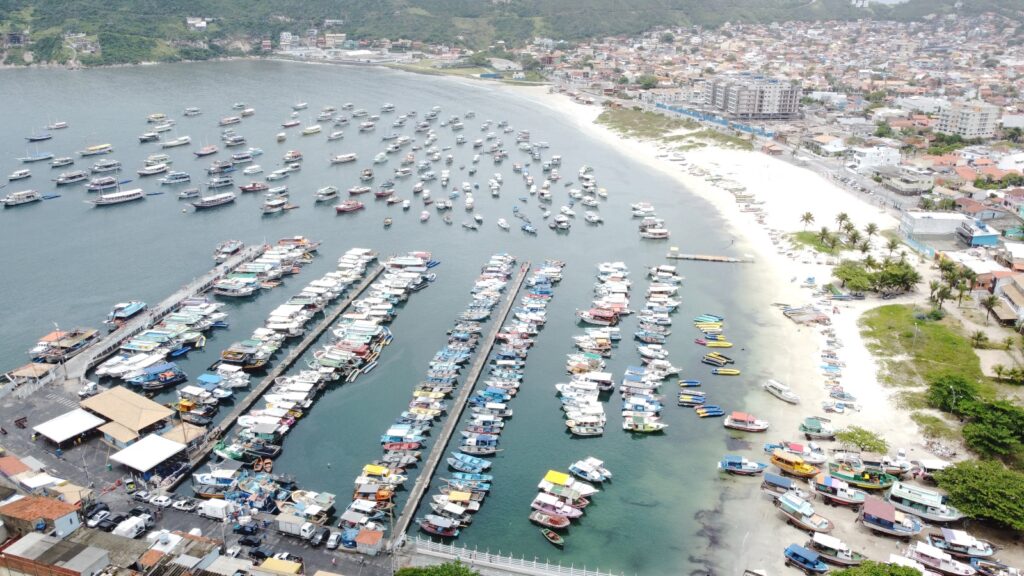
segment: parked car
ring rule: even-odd
[[[331,532],[325,546],[329,550],[334,550],[338,548],[340,544],[341,540],[342,533],[339,531]]]
[[[109,506],[105,503],[100,502],[96,502],[91,504],[85,508],[84,513],[85,517],[90,517],[99,511],[104,510],[109,511]]]
[[[232,546],[225,551],[225,555],[229,557],[234,558],[238,556],[241,552],[241,546]]]
[[[243,536],[238,543],[243,546],[250,547],[259,547],[263,541],[260,538],[252,536]]]
[[[174,502],[171,498],[165,495],[158,495],[153,497],[149,501],[149,503],[160,508],[166,508],[170,506]]]
[[[145,514],[152,515],[152,511],[144,506],[137,506],[128,511],[128,516],[140,516]]]
[[[173,508],[184,512],[192,512],[196,510],[198,505],[195,501],[189,498],[184,498],[174,502],[172,505]]]
[[[313,536],[310,540],[310,545],[315,548],[320,546],[324,544],[330,535],[330,531],[327,527],[322,527],[315,532]]]
[[[261,561],[273,556],[273,552],[269,549],[264,547],[255,547],[250,550],[248,555],[250,559]]]
[[[246,524],[234,524],[233,529],[234,534],[250,535],[249,536],[253,535],[257,533],[259,529],[257,524],[253,523]]]
[[[101,521],[97,524],[96,529],[106,532],[111,532],[122,520],[123,522],[124,516],[116,516],[121,519],[117,520],[112,520],[116,517],[109,517]]]
[[[274,558],[277,559],[299,563],[301,564],[303,561],[302,557],[286,552],[281,552],[273,555]]]
[[[140,502],[148,502],[152,495],[148,491],[144,490],[140,490],[133,493],[132,496],[133,499]]]
[[[108,510],[100,510],[89,516],[86,525],[91,528],[95,528],[101,521],[112,515]]]

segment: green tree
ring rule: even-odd
[[[818,233],[818,239],[824,244],[831,234],[831,233],[827,226],[822,226]]]
[[[395,572],[395,576],[480,576],[480,573],[457,561],[434,566],[422,567],[408,567],[402,568]]]
[[[844,224],[850,220],[848,214],[844,212],[841,212],[836,215],[835,220],[839,228],[842,228],[843,224]]]
[[[996,380],[1002,380],[1004,376],[1007,372],[1007,368],[1001,364],[996,364],[991,367],[996,376]]]
[[[830,573],[834,576],[920,576],[920,571],[909,567],[872,561],[867,561],[857,566],[843,569]]]
[[[670,32],[661,33],[660,40],[663,43],[671,43],[675,41],[675,36]]]
[[[838,441],[844,444],[854,446],[864,451],[882,453],[888,452],[888,443],[881,437],[877,434],[857,426],[851,426],[836,433],[836,437]]]
[[[874,223],[870,223],[865,226],[865,233],[869,239],[878,233],[878,225]]]
[[[969,409],[973,407],[978,397],[979,389],[977,384],[969,381],[962,376],[953,374],[937,376],[929,382],[926,396],[929,403],[934,408],[960,416],[966,415]]]
[[[800,219],[802,223],[805,230],[806,230],[807,226],[813,223],[815,219],[814,215],[810,212],[806,212],[802,214]]]
[[[650,75],[642,75],[636,79],[636,83],[644,90],[649,90],[657,87],[658,83],[658,79],[654,76]]]
[[[999,301],[998,297],[994,295],[988,295],[981,300],[981,305],[986,311],[986,324],[988,324],[992,312],[998,303]]]
[[[947,493],[951,503],[970,517],[988,519],[1017,531],[1024,531],[1024,473],[1010,470],[997,461],[976,461],[970,460],[957,463],[935,474],[939,487]]]
[[[972,333],[970,337],[972,344],[975,348],[980,348],[982,344],[988,341],[988,336],[984,332],[979,330]]]
[[[889,239],[886,245],[886,249],[887,249],[890,257],[894,251],[899,248],[900,244],[898,240],[894,239]]]
[[[893,136],[894,132],[890,125],[886,122],[882,122],[877,125],[876,130],[874,134],[876,137],[885,138],[889,138]]]

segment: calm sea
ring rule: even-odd
[[[645,267],[661,263],[670,243],[687,252],[730,253],[732,238],[712,208],[665,177],[632,163],[610,143],[595,141],[573,128],[571,122],[498,86],[377,69],[318,66],[273,62],[230,62],[75,71],[6,70],[0,81],[0,171],[5,175],[21,166],[15,158],[36,150],[71,156],[88,145],[111,143],[133,187],[163,193],[129,205],[94,209],[82,184],[59,189],[60,198],[0,212],[0,367],[7,370],[27,360],[24,351],[55,324],[98,326],[112,304],[132,298],[154,303],[212,266],[211,253],[218,241],[234,237],[251,244],[299,234],[322,240],[321,255],[298,276],[248,302],[227,304],[231,326],[212,335],[205,351],[191,353],[181,364],[192,377],[199,375],[230,342],[244,337],[303,284],[332,269],[335,258],[352,246],[368,247],[385,254],[428,249],[442,262],[432,287],[411,297],[392,326],[396,339],[372,374],[328,392],[288,437],[275,470],[296,474],[303,486],[348,497],[361,465],[379,456],[378,436],[399,413],[468,297],[471,284],[490,254],[503,251],[534,263],[549,258],[567,261],[564,280],[557,288],[547,325],[530,357],[525,381],[492,469],[496,477],[491,497],[458,542],[484,549],[644,575],[681,574],[696,569],[701,558],[719,559],[725,573],[735,573],[724,549],[711,550],[697,514],[717,507],[720,495],[715,465],[728,440],[719,420],[698,420],[689,409],[674,407],[673,388],[665,387],[667,434],[640,438],[618,430],[618,396],[608,402],[609,428],[603,438],[572,439],[565,431],[553,385],[566,379],[563,362],[576,332],[573,311],[589,305],[597,262],[622,259],[632,268],[636,306],[642,303]],[[448,227],[433,210],[429,223],[419,223],[419,199],[408,212],[365,196],[366,211],[338,217],[329,204],[313,205],[315,189],[331,184],[345,191],[385,145],[381,136],[395,130],[412,136],[413,120],[403,130],[389,127],[397,115],[415,109],[421,118],[432,106],[441,106],[440,118],[475,110],[463,133],[470,141],[484,136],[479,124],[488,119],[531,131],[533,141],[549,142],[545,155],[561,154],[563,181],[554,185],[554,210],[569,200],[565,181],[574,181],[580,165],[589,164],[610,196],[598,208],[607,223],[591,227],[579,216],[570,234],[558,236],[544,226],[537,200],[521,201],[527,189],[511,164],[528,162],[540,182],[540,165],[515,148],[512,134],[500,134],[512,156],[498,167],[485,155],[475,176],[468,176],[473,149],[455,145],[455,132],[435,125],[440,145],[453,147],[452,184],[480,183],[476,211],[486,220],[478,233],[458,226],[470,217],[459,202]],[[740,266],[681,263],[686,282],[669,347],[672,361],[686,367],[686,377],[702,378],[715,403],[736,408],[757,380],[753,317],[745,292],[757,289]],[[260,194],[241,195],[235,205],[200,213],[184,210],[174,188],[134,176],[146,156],[160,151],[157,145],[137,143],[149,113],[164,112],[178,121],[167,137],[189,135],[193,145],[169,150],[175,169],[190,172],[196,185],[205,181],[204,169],[213,158],[195,159],[192,153],[199,145],[219,143],[218,118],[234,114],[234,102],[244,102],[257,113],[233,128],[266,153],[256,161],[268,172],[282,166],[282,154],[295,148],[304,154],[303,170],[285,181],[298,209],[269,218],[259,214]],[[568,533],[564,552],[553,549],[526,518],[537,484],[548,468],[561,469],[589,454],[604,459],[616,475]],[[375,132],[361,133],[351,124],[340,141],[327,142],[328,124],[318,136],[301,137],[295,127],[284,144],[273,138],[298,101],[310,103],[297,119],[310,125],[321,107],[349,102],[374,114],[385,101],[395,103],[398,112],[383,115]],[[726,314],[734,353],[745,371],[741,378],[715,380],[698,361],[703,349],[694,345],[689,319],[703,312]],[[640,240],[628,204],[643,200],[653,202],[673,233],[671,243]],[[57,170],[38,162],[30,180],[8,185],[5,191],[33,188],[52,194]],[[23,138],[57,119],[71,123],[51,140],[26,148]],[[617,374],[640,360],[632,344],[624,340],[607,367]],[[525,211],[541,230],[534,238],[520,232],[512,207]],[[499,171],[506,183],[498,199],[486,192],[486,180]],[[329,154],[357,152],[358,163],[331,167]],[[415,178],[397,181],[400,195],[409,199]],[[201,107],[203,115],[186,119],[181,112],[188,106]],[[387,166],[374,166],[379,176],[398,164],[394,154]],[[446,197],[437,181],[428,185],[436,199]],[[507,233],[494,224],[501,216],[514,225]],[[78,159],[74,168],[89,168],[92,159]],[[381,224],[387,214],[396,221],[388,231]],[[636,321],[629,319],[623,329],[631,333]]]

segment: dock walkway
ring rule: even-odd
[[[443,428],[433,445],[423,468],[411,490],[401,514],[395,524],[387,547],[392,550],[404,540],[404,536],[434,475],[436,469],[462,416],[469,398],[476,386],[476,382],[489,361],[491,351],[497,336],[515,302],[530,269],[530,262],[524,262],[514,275],[504,296],[504,301],[499,313],[495,317],[491,328],[482,342],[479,351],[468,372],[463,386],[461,387]]]
[[[210,271],[180,288],[168,297],[154,306],[149,306],[148,311],[139,314],[114,331],[104,336],[80,354],[64,363],[65,380],[79,382],[85,377],[86,373],[119,349],[124,342],[160,322],[163,317],[176,310],[184,300],[200,295],[212,288],[215,283],[240,266],[257,258],[265,252],[267,246],[257,245],[247,247]]]
[[[523,556],[519,558],[480,550],[457,546],[453,543],[441,543],[417,536],[408,540],[402,552],[403,559],[407,558],[408,564],[417,567],[434,566],[444,562],[459,562],[486,576],[503,576],[514,575],[537,576],[616,576],[615,574],[595,567],[555,564],[539,560],[536,556],[531,560]]]
[[[365,277],[352,291],[348,297],[339,304],[328,314],[279,362],[267,374],[251,392],[238,402],[227,417],[207,432],[203,445],[190,454],[190,469],[194,470],[198,466],[209,456],[214,446],[234,425],[238,418],[251,408],[264,394],[276,379],[292,367],[323,334],[379,276],[386,268],[379,264],[372,272],[368,273]]]

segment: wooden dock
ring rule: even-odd
[[[515,302],[530,269],[530,262],[525,262],[519,268],[509,285],[499,312],[494,317],[492,327],[482,341],[476,357],[466,373],[466,378],[455,399],[441,432],[436,439],[399,517],[395,524],[387,545],[388,549],[392,551],[402,542],[422,499],[430,485],[431,481],[440,461],[443,457],[452,436],[461,419],[462,414],[481,374],[487,365],[497,336]]]
[[[189,470],[193,470],[208,458],[214,446],[234,425],[238,418],[251,408],[264,394],[278,377],[282,375],[296,363],[314,343],[349,307],[380,275],[386,268],[378,264],[373,271],[367,274],[361,282],[352,290],[350,294],[329,313],[280,361],[266,375],[251,391],[245,398],[238,401],[230,413],[220,423],[210,428],[205,437],[203,445],[190,454]],[[176,486],[186,475],[182,475],[174,484]]]
[[[268,247],[264,245],[248,246],[207,273],[193,280],[156,305],[149,306],[147,311],[139,314],[114,331],[101,338],[82,353],[69,360],[65,364],[66,380],[80,382],[89,370],[93,368],[117,351],[124,342],[158,323],[167,315],[175,311],[184,300],[198,296],[211,289],[215,283],[242,265],[261,256]]]
[[[681,253],[672,248],[665,257],[669,259],[707,262],[726,263],[754,263],[753,257],[734,257],[714,255],[698,254],[691,254]]]

